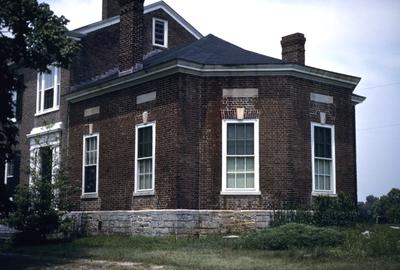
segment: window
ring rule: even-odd
[[[83,145],[83,194],[97,194],[98,188],[98,166],[99,156],[98,152],[99,146],[99,134],[93,134],[91,135],[85,135]]]
[[[136,133],[135,162],[135,193],[144,193],[148,192],[152,193],[154,191],[155,169],[155,123],[150,123],[146,124],[141,124],[136,126]]]
[[[49,146],[44,146],[46,147],[41,147],[39,148],[39,152],[40,168],[39,166],[41,180],[44,181],[50,182],[52,181],[53,167],[53,149]]]
[[[259,194],[258,157],[258,120],[223,120],[222,133],[223,138],[222,143],[222,190],[221,194]]]
[[[17,91],[15,90],[13,91],[12,92],[12,110],[14,120],[16,118],[17,108]]]
[[[14,163],[11,159],[11,161],[6,162],[5,167],[5,173],[4,182],[5,184],[10,183],[11,183],[14,177]]]
[[[168,46],[168,21],[163,20],[155,18],[153,18],[153,45],[155,46],[159,46],[167,48]]]
[[[50,73],[38,73],[37,82],[37,108],[36,113],[40,114],[56,110],[59,108],[60,98],[60,79],[61,75],[60,72],[60,68],[52,66],[49,66]]]
[[[335,179],[335,149],[334,130],[334,126],[322,124],[312,123],[311,127],[312,129],[311,133],[312,137],[312,155],[313,187],[313,193],[317,194],[322,193],[336,194]]]

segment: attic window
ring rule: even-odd
[[[167,48],[168,46],[168,21],[156,18],[153,18],[153,45]]]

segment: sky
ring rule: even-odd
[[[370,194],[378,196],[388,193],[392,187],[400,188],[400,1],[396,0],[339,0],[245,0],[164,0],[170,6],[205,36],[210,33],[246,49],[277,58],[281,58],[281,50],[280,41],[282,36],[298,32],[304,33],[306,40],[306,65],[355,76],[363,78],[353,93],[367,97],[365,102],[356,106],[358,195],[360,201]],[[73,29],[101,20],[101,0],[46,0],[57,15],[63,15],[70,20],[68,28]],[[146,0],[145,5],[157,2],[156,0]]]

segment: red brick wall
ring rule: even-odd
[[[70,132],[70,154],[74,157],[73,174],[77,185],[81,187],[82,145],[82,136],[88,130],[82,125],[93,122],[95,132],[100,132],[100,180],[99,191],[101,203],[94,208],[103,210],[163,208],[238,209],[266,209],[304,206],[310,203],[312,190],[310,121],[319,122],[319,111],[327,112],[327,123],[335,125],[336,149],[337,191],[346,191],[356,196],[355,162],[354,149],[354,108],[351,102],[351,94],[349,90],[303,79],[285,76],[273,77],[245,77],[203,78],[182,74],[171,76],[128,89],[77,103],[71,105]],[[236,106],[245,107],[252,110],[252,115],[259,115],[260,142],[260,196],[221,196],[221,132],[223,112],[233,110]],[[141,115],[144,110],[149,111],[149,121],[156,120],[156,196],[133,197],[134,171],[134,126],[141,121]],[[259,94],[257,98],[222,98],[222,88],[258,88]],[[310,101],[310,92],[320,93],[333,96],[334,104],[328,105]],[[157,90],[157,100],[142,104],[136,106],[136,95]],[[100,115],[83,120],[83,109],[100,105]]]

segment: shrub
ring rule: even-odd
[[[351,226],[356,224],[357,218],[357,209],[355,204],[351,197],[347,194],[343,193],[339,193],[337,197],[317,196],[319,197],[314,198],[313,205],[313,223],[318,226]]]
[[[360,229],[355,229],[349,230],[345,232],[345,238],[342,249],[346,251],[349,255],[358,256],[378,257],[379,256],[396,256],[400,255],[400,230],[393,229],[382,225],[374,225],[376,226]],[[368,234],[363,234],[361,233],[367,229],[368,229]]]
[[[333,229],[327,228],[319,228],[314,226],[294,223],[292,223],[277,227],[266,229],[262,231],[251,234],[245,237],[243,245],[248,248],[278,250],[285,250],[293,247],[298,248],[310,248],[331,246],[335,246],[343,242],[343,237],[341,233]]]
[[[313,222],[313,215],[312,211],[308,210],[277,210],[279,211],[274,211],[272,220],[271,221],[269,225],[272,227],[275,227],[290,223],[295,223],[312,224]]]

